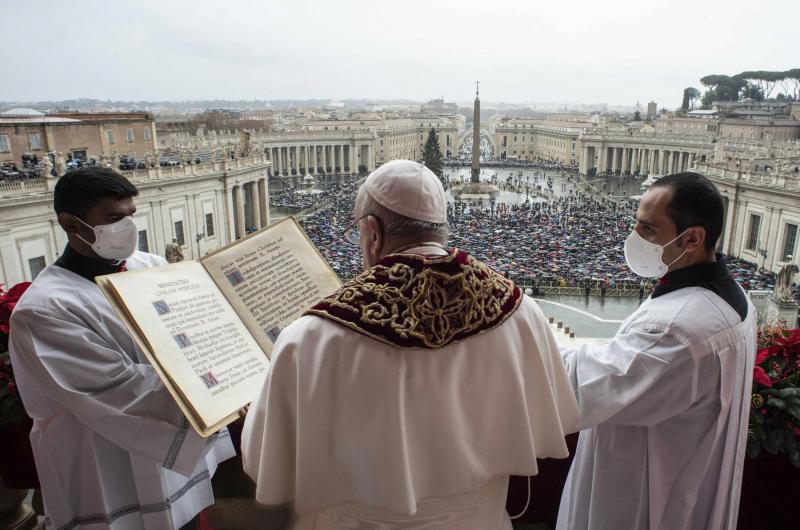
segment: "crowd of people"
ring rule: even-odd
[[[326,188],[313,193],[299,193],[295,190],[289,188],[270,193],[270,202],[272,207],[286,210],[287,211],[300,211],[311,207],[316,206],[329,199],[339,192],[338,185],[332,187]]]
[[[536,287],[549,286],[591,288],[603,291],[618,288],[649,291],[650,285],[645,285],[625,264],[622,244],[632,228],[636,203],[631,199],[615,202],[607,201],[582,193],[572,193],[547,201],[526,200],[519,204],[500,202],[451,203],[447,211],[451,230],[450,245],[464,250],[521,284]],[[359,249],[342,238],[342,232],[352,221],[353,202],[357,188],[353,183],[330,188],[315,199],[286,190],[274,195],[274,205],[306,207],[324,199],[331,199],[330,204],[303,221],[306,231],[339,276],[345,279],[359,274],[363,269]],[[742,259],[727,257],[731,271],[745,290],[773,289],[776,275]],[[499,182],[513,191],[521,189],[524,194],[524,182]],[[539,186],[552,190],[552,180],[543,178]],[[800,300],[800,289],[795,289],[795,296]]]

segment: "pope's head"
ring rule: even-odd
[[[355,201],[354,222],[350,231],[350,239],[357,239],[361,249],[365,270],[373,266],[382,258],[398,249],[419,243],[430,242],[445,244],[449,236],[449,227],[447,221],[447,202],[444,189],[438,177],[422,164],[407,160],[395,160],[382,165],[369,175],[359,190]]]

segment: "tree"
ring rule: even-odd
[[[439,177],[444,186],[442,155],[437,134],[434,128],[431,128],[423,150],[423,161],[427,168]]]
[[[685,112],[692,108],[695,100],[699,99],[701,95],[698,89],[691,87],[686,87],[683,92],[683,99],[681,109]]]
[[[768,99],[777,83],[786,79],[786,72],[774,71],[744,71],[732,78],[745,81],[747,85],[752,85],[759,88],[763,99]]]
[[[633,121],[636,122],[641,121],[641,112],[637,110],[637,111],[634,112]]]
[[[795,69],[791,69],[784,72],[785,78],[792,81],[794,85],[794,99],[796,100],[800,99],[800,67]]]
[[[702,85],[709,88],[704,95],[702,101],[703,108],[709,108],[711,104],[714,100],[725,101],[737,101],[739,97],[739,92],[748,84],[744,79],[722,75],[710,75],[699,79]]]

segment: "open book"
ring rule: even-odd
[[[239,409],[250,403],[260,390],[266,375],[273,345],[282,329],[299,317],[307,309],[340,287],[341,282],[294,219],[290,218],[256,232],[196,261],[191,261],[97,277],[96,282],[120,316],[195,430],[202,436],[208,436],[237,418]]]

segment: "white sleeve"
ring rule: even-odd
[[[294,347],[281,340],[287,334],[285,329],[274,346],[270,370],[260,393],[252,403],[246,417],[241,440],[242,461],[244,470],[256,484],[256,502],[267,505],[283,505],[292,502],[295,496],[297,445],[297,365],[294,354]]]
[[[606,345],[601,346],[586,344],[576,349],[565,349],[560,352],[577,399],[581,415],[579,429],[585,429],[601,423],[647,426],[656,424],[688,408],[695,401],[694,389],[696,366],[688,346],[666,330],[655,327],[634,327],[623,333],[619,333]]]
[[[111,344],[77,317],[56,317],[43,308],[26,307],[15,310],[12,316],[12,331],[9,343],[13,364],[29,374],[33,388],[22,388],[23,398],[43,394],[65,408],[91,429],[126,450],[156,461],[164,467],[189,476],[203,452],[206,441],[194,432],[151,365],[135,363],[115,344]]]

